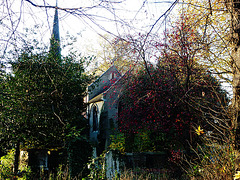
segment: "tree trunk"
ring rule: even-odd
[[[18,171],[19,163],[20,149],[20,142],[18,141],[15,148],[17,149],[15,149],[14,162],[14,167],[13,171],[15,175],[16,175]]]
[[[240,119],[239,115],[240,111],[240,70],[239,72],[240,64],[240,47],[235,48],[237,49],[233,54],[234,60],[233,77],[233,124],[232,124],[234,131],[235,129],[234,135],[235,133],[235,145],[238,147],[240,143],[240,131],[239,127]]]
[[[240,111],[240,4],[237,0],[233,0],[231,3],[232,8],[231,17],[232,17],[231,22],[231,26],[232,36],[231,40],[233,44],[232,59],[233,82],[233,120],[232,127],[234,131],[235,137],[235,145],[238,147],[240,143],[240,127],[239,129],[240,121],[240,115],[239,117]]]

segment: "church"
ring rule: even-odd
[[[103,74],[88,87],[88,91],[87,102],[88,106],[87,111],[90,128],[89,131],[89,139],[93,147],[93,158],[97,158],[103,153],[105,154],[106,172],[106,177],[110,179],[114,176],[115,173],[120,171],[120,161],[118,157],[108,148],[111,142],[111,137],[117,129],[117,124],[119,105],[119,100],[121,96],[121,92],[123,88],[124,79],[125,75],[122,76],[121,74],[113,64],[108,70],[103,73]]]
[[[101,154],[110,144],[110,136],[117,127],[118,105],[120,95],[122,87],[122,76],[114,65],[113,65],[105,72],[95,81],[88,87],[88,101],[87,99],[88,107],[88,116],[90,128],[90,140],[95,147],[95,151],[96,155]]]

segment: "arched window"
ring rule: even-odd
[[[114,72],[110,72],[110,80],[115,79],[115,73]]]
[[[95,105],[94,104],[92,112],[93,114],[93,131],[97,131],[98,129],[98,115],[97,106]]]

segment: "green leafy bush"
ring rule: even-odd
[[[31,170],[30,168],[25,165],[27,164],[21,163],[20,166],[19,165],[21,171],[18,172],[17,175],[14,175],[13,171],[14,163],[14,159],[15,149],[11,149],[13,150],[9,150],[9,153],[8,151],[7,155],[1,157],[0,168],[0,179],[10,179],[17,178],[19,180],[25,180],[29,179],[29,176],[31,172]]]
[[[13,168],[14,156],[14,152],[15,152],[13,149],[11,150],[7,153],[7,155],[1,157],[0,170],[0,178],[3,179],[7,179],[13,177]]]

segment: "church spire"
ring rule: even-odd
[[[60,57],[61,56],[60,41],[59,25],[58,13],[57,2],[56,0],[56,7],[55,12],[53,25],[53,29],[50,41],[50,51],[54,52],[57,57]]]

